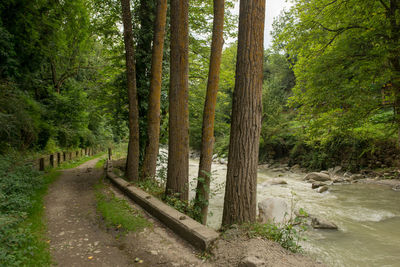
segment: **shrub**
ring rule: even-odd
[[[42,241],[38,239],[36,230],[42,226],[40,211],[42,211],[42,204],[40,194],[45,188],[45,183],[39,172],[34,170],[19,157],[14,155],[0,155],[0,253],[0,266],[12,266],[31,265],[32,260],[35,259],[35,263],[42,266],[49,265],[50,259],[48,252],[42,250],[44,246]],[[30,215],[35,214],[40,214],[34,218]]]

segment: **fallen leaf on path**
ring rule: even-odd
[[[88,258],[89,260],[93,259],[93,256],[89,256]]]

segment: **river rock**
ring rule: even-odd
[[[326,183],[322,182],[318,182],[314,181],[312,184],[312,189],[314,189],[318,188],[322,186],[326,186]]]
[[[365,177],[361,174],[354,174],[350,176],[350,180],[353,180],[351,181],[356,180],[362,179]]]
[[[288,214],[290,214],[290,210],[285,200],[281,198],[268,198],[258,203],[259,213],[259,221],[262,223],[273,222],[273,221],[277,223],[284,223],[289,219]]]
[[[264,264],[264,260],[260,259],[255,256],[248,256],[243,259],[242,259],[238,265],[238,267],[258,267],[265,266]]]
[[[331,222],[326,221],[321,219],[315,218],[313,218],[311,224],[314,229],[329,229],[336,230],[338,229],[337,225]]]
[[[217,161],[221,164],[227,164],[228,162],[225,158],[221,158]]]
[[[285,169],[281,167],[276,167],[278,168],[273,168],[272,171],[275,172],[285,172]]]
[[[330,176],[329,175],[324,173],[312,172],[313,173],[308,173],[304,178],[303,180],[309,180],[311,179],[315,181],[328,181],[330,180]]]
[[[329,187],[328,189],[328,186],[324,185],[325,186],[320,186],[322,187],[317,188],[317,192],[320,193],[324,193],[322,192],[328,191]]]
[[[331,175],[335,175],[336,174],[342,170],[342,166],[336,166],[336,167],[328,169],[328,171]]]
[[[301,166],[298,164],[293,165],[291,168],[290,166],[290,171],[295,172],[300,172],[301,170]]]
[[[288,183],[285,181],[285,180],[277,178],[274,178],[270,180],[267,182],[271,185],[284,185]]]
[[[400,191],[400,184],[397,185],[392,188],[392,190],[396,191]]]
[[[334,183],[341,183],[345,182],[345,179],[341,177],[338,177],[334,179],[333,182]]]
[[[352,173],[350,172],[345,172],[343,175],[343,177],[348,178],[352,176]]]
[[[258,168],[261,169],[267,169],[271,166],[267,163],[265,164],[259,165]]]
[[[199,158],[200,157],[200,153],[197,151],[191,151],[190,154],[190,158],[195,159]]]

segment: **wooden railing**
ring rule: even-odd
[[[84,148],[86,149],[81,149],[72,151],[68,151],[58,152],[51,154],[45,155],[41,157],[34,160],[33,161],[33,167],[40,171],[44,171],[46,168],[51,167],[57,167],[63,163],[72,160],[77,159],[83,156],[92,156],[99,152],[99,150],[95,148]]]

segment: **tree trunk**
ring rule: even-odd
[[[391,44],[390,55],[390,63],[392,70],[392,78],[391,76],[392,83],[392,87],[394,92],[395,100],[395,119],[398,129],[397,147],[400,148],[400,56],[399,58],[400,52],[400,48],[399,44],[400,40],[400,23],[397,17],[399,12],[400,6],[399,2],[395,0],[391,0],[389,7],[389,17],[391,28],[390,38]]]
[[[126,69],[128,93],[129,107],[129,136],[128,151],[126,169],[126,178],[129,180],[138,180],[139,178],[138,172],[139,164],[139,142],[138,105],[136,83],[133,36],[132,19],[130,8],[130,0],[121,0],[122,12],[122,17],[124,29],[125,57],[126,55]]]
[[[167,0],[158,0],[156,14],[156,20],[154,30],[154,34],[152,54],[152,62],[151,71],[150,90],[148,112],[147,118],[148,122],[148,137],[142,171],[142,178],[154,178],[156,173],[156,166],[159,147],[160,119],[160,99],[161,93],[162,71],[163,51],[166,19],[167,7]]]
[[[213,10],[214,8],[213,28],[211,50],[209,71],[206,97],[203,114],[202,135],[201,151],[195,204],[201,209],[201,223],[206,224],[207,220],[208,206],[210,187],[210,179],[214,139],[214,126],[215,110],[217,97],[221,59],[223,44],[224,5],[224,0],[214,0]]]
[[[142,165],[145,153],[145,149],[148,142],[147,127],[147,121],[146,117],[149,110],[148,103],[150,88],[149,83],[151,79],[150,74],[151,74],[152,54],[152,44],[154,36],[155,18],[156,6],[157,0],[138,0],[135,5],[139,5],[135,7],[136,15],[133,20],[137,20],[137,24],[140,25],[135,33],[136,40],[135,55],[135,59],[137,91],[138,102],[139,122],[140,126],[139,133],[139,141],[140,159]]]
[[[261,127],[262,105],[263,59],[263,45],[265,0],[255,0],[253,1],[240,1],[239,28],[235,86],[233,97],[227,176],[222,225],[230,225],[235,223],[252,222],[256,220],[256,191],[259,144],[260,131]]]
[[[188,200],[188,182],[189,148],[189,141],[188,94],[188,0],[171,0],[170,4],[171,14],[171,40],[170,63],[170,79],[169,102],[169,144],[168,165],[166,191],[166,195],[179,195],[180,200]]]

